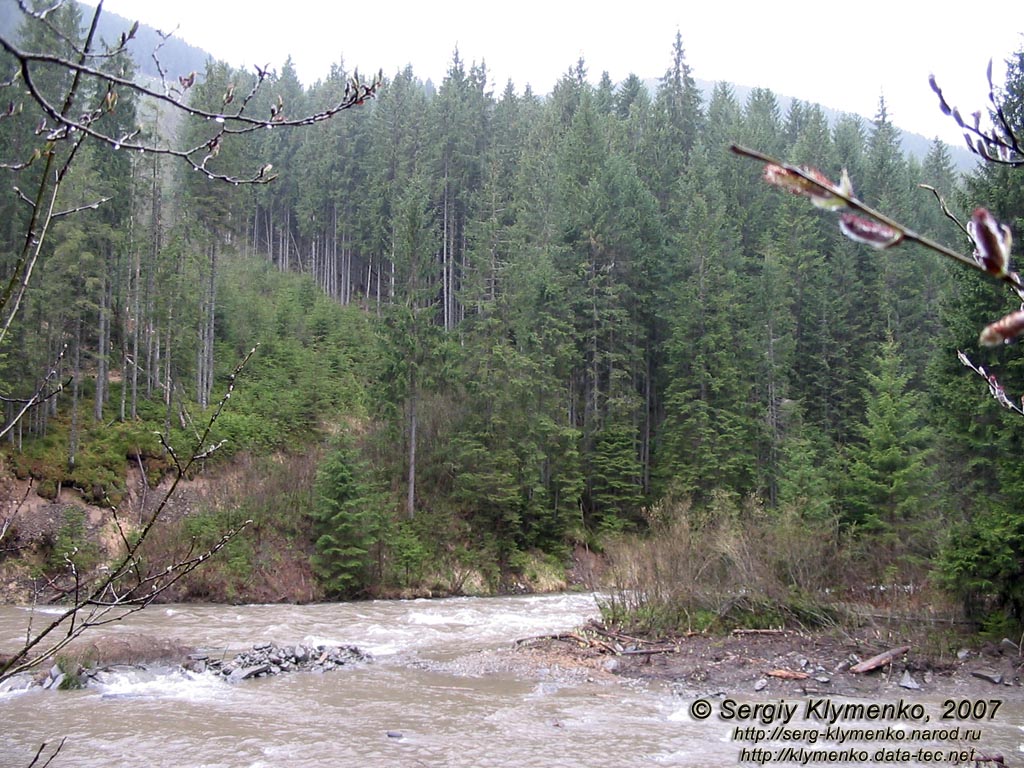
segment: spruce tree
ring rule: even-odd
[[[896,342],[891,337],[880,346],[871,370],[866,372],[865,410],[862,423],[856,429],[858,440],[847,447],[845,471],[839,485],[843,519],[873,551],[875,568],[894,567],[910,577],[936,553],[938,542],[934,517],[935,479],[932,452],[933,436],[925,417],[924,398],[909,387],[910,376],[901,370],[902,362]]]
[[[375,490],[367,467],[359,459],[351,438],[343,436],[321,462],[316,475],[315,504],[312,514],[312,530],[316,552],[312,559],[313,566],[327,592],[333,597],[351,597],[363,594],[371,582],[374,549],[380,544],[383,533],[384,498]]]

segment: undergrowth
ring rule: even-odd
[[[663,636],[692,631],[726,631],[734,628],[819,627],[833,625],[842,619],[842,609],[824,597],[837,579],[842,553],[839,528],[830,517],[807,519],[794,510],[767,511],[755,503],[740,503],[725,495],[716,497],[706,509],[696,510],[688,502],[669,499],[649,511],[649,533],[621,538],[608,546],[610,589],[600,604],[604,620],[634,632]]]

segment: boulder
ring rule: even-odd
[[[235,668],[228,677],[228,683],[237,683],[255,676],[268,672],[271,667],[267,664],[259,664],[251,666]]]
[[[1003,683],[1004,679],[1003,675],[993,670],[984,670],[975,670],[971,672],[971,675],[977,678],[999,685]]]
[[[899,682],[900,687],[910,690],[917,690],[921,688],[920,684],[914,679],[908,670],[905,670]]]

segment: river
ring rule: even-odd
[[[522,768],[743,765],[759,759],[734,740],[734,726],[752,724],[723,721],[724,701],[755,702],[755,696],[706,694],[715,715],[701,722],[689,713],[700,692],[681,695],[665,688],[517,665],[510,644],[519,638],[568,630],[598,614],[593,596],[585,594],[271,606],[158,605],[99,631],[144,633],[210,649],[243,649],[254,643],[356,645],[372,654],[375,660],[322,674],[296,673],[231,685],[210,675],[178,673],[155,676],[129,672],[81,691],[52,692],[40,689],[0,692],[0,767],[27,768],[41,743],[68,739],[52,767],[93,768],[119,766],[230,768],[372,768],[381,767]],[[1008,765],[1024,765],[1024,708],[1018,698],[1004,704],[996,719],[982,724],[984,748],[1004,753]],[[10,648],[23,636],[28,609],[0,605],[0,648]],[[942,699],[917,696],[937,716]],[[874,753],[880,744],[858,744]],[[855,758],[850,764],[877,764]],[[765,743],[777,752],[784,744]]]

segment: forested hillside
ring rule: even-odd
[[[489,88],[486,68],[453,55],[447,75],[435,89],[409,68],[386,78],[362,107],[300,130],[271,127],[213,147],[215,121],[166,125],[152,103],[124,98],[107,118],[150,132],[180,131],[188,146],[209,146],[208,172],[231,176],[254,157],[265,158],[270,185],[232,186],[155,155],[98,147],[77,157],[64,208],[104,203],[56,221],[1,364],[9,420],[52,367],[68,385],[9,431],[4,465],[50,497],[71,486],[94,502],[121,504],[129,463],[145,460],[154,482],[163,464],[154,429],[179,430],[216,404],[240,358],[259,344],[217,429],[228,444],[214,461],[288,455],[306,484],[260,518],[309,555],[323,593],[334,596],[378,594],[438,581],[457,590],[471,572],[494,588],[515,586],[541,563],[560,567],[575,548],[601,550],[626,537],[675,530],[663,518],[778,534],[778,547],[832,541],[819,587],[860,588],[882,584],[945,589],[981,616],[1024,617],[1023,422],[994,401],[955,355],[962,348],[999,377],[1010,394],[1024,390],[1017,348],[978,349],[978,329],[1012,304],[998,287],[919,248],[879,253],[843,238],[830,217],[761,182],[761,167],[727,152],[734,141],[837,177],[846,168],[859,198],[965,253],[971,244],[919,183],[934,186],[957,212],[982,204],[1008,224],[1024,216],[1021,175],[989,166],[960,183],[946,147],[936,142],[923,163],[903,155],[883,100],[872,123],[847,116],[830,128],[820,107],[795,101],[783,114],[770,90],[756,89],[741,103],[726,84],[702,99],[678,36],[665,40],[666,69],[652,95],[639,76],[589,85],[585,60],[572,65],[548,97]],[[249,107],[256,114],[298,115],[338,99],[351,75],[341,68],[305,89],[287,61]],[[254,74],[212,62],[187,92],[192,104],[212,112],[253,87]],[[0,196],[2,268],[10,275],[28,211],[17,193]],[[37,118],[27,109],[0,123],[0,157],[21,161],[31,150]],[[1019,116],[1024,57],[1016,55],[1006,89],[1012,113]],[[27,48],[60,45],[32,29],[24,30]],[[234,566],[244,573],[255,543],[237,547]],[[798,574],[782,577],[792,589],[812,589]]]

